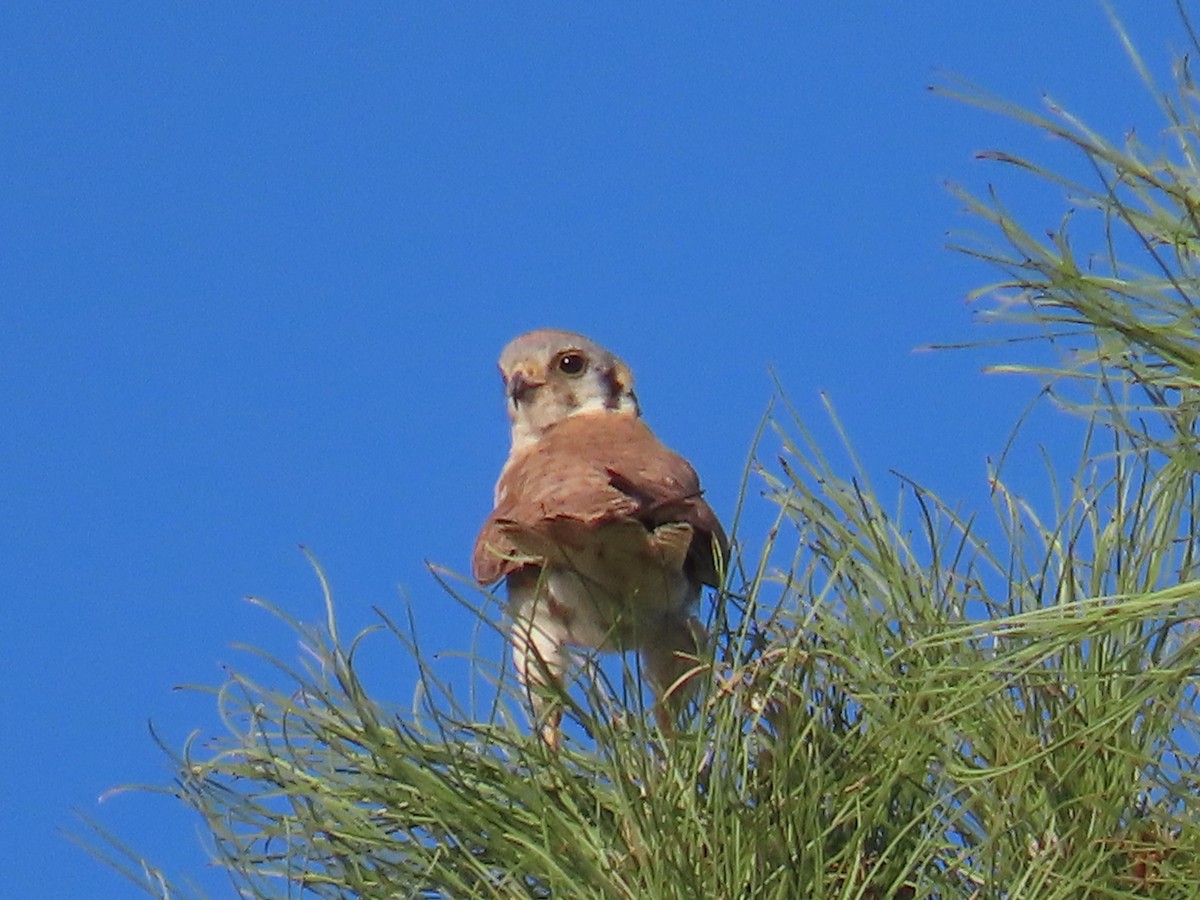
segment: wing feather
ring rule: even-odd
[[[719,579],[714,554],[728,555],[727,538],[714,512],[703,498],[699,479],[689,462],[662,444],[639,417],[604,412],[573,415],[547,430],[537,442],[508,461],[497,484],[497,504],[478,536],[473,557],[473,575],[485,586],[529,563],[530,533],[541,533],[551,540],[565,518],[590,527],[629,518],[642,523],[650,531],[664,525],[685,524],[692,529],[685,562],[695,580],[714,586]]]

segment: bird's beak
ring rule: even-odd
[[[542,384],[533,379],[524,371],[516,370],[506,382],[506,392],[514,404],[519,404],[534,390]]]

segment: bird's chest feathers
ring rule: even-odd
[[[658,629],[663,621],[683,614],[698,601],[698,591],[684,572],[683,563],[692,532],[688,525],[669,525],[648,531],[640,522],[621,521],[592,525],[564,519],[517,534],[515,542],[541,565],[528,567],[510,580],[510,598],[515,604],[528,603],[534,591],[546,614],[568,628],[572,642],[593,647],[636,645],[639,634]]]

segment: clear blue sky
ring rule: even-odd
[[[1029,104],[1045,90],[1113,136],[1157,121],[1097,2],[919,0],[902,4],[716,4],[610,8],[575,4],[365,4],[6,3],[0,13],[0,618],[0,832],[0,882],[7,897],[129,897],[129,886],[58,835],[76,807],[99,819],[171,872],[211,885],[194,819],[171,800],[127,794],[97,805],[99,795],[124,782],[167,784],[172,773],[146,731],[149,719],[170,744],[221,728],[209,700],[171,688],[220,682],[222,663],[242,664],[238,641],[295,658],[295,639],[242,595],[264,595],[303,620],[320,617],[319,592],[297,544],[310,546],[330,573],[348,631],[372,622],[372,604],[398,611],[409,597],[429,650],[467,650],[470,620],[428,577],[425,560],[464,570],[508,441],[494,358],[513,334],[546,324],[586,332],[633,366],[649,423],[699,468],[715,508],[728,517],[754,428],[771,394],[770,365],[804,413],[819,422],[818,390],[829,390],[880,486],[894,467],[977,509],[986,505],[984,457],[998,449],[1033,386],[979,374],[987,354],[913,354],[922,343],[978,337],[962,298],[994,273],[945,249],[946,231],[970,226],[941,184],[948,178],[981,190],[990,179],[1053,227],[1062,202],[970,157],[994,145],[1070,163],[1069,153],[1012,124],[926,91],[944,70]],[[1118,3],[1143,51],[1160,63],[1184,43],[1168,3]],[[385,641],[372,659],[377,693],[409,702],[413,675]]]

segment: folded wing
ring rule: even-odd
[[[496,490],[496,506],[477,538],[473,558],[473,575],[482,584],[491,584],[511,572],[553,556],[555,546],[585,538],[588,530],[623,521],[638,523],[645,529],[648,549],[669,565],[682,556],[684,570],[696,582],[716,586],[719,579],[716,557],[727,558],[728,542],[720,523],[703,496],[698,477],[689,462],[663,445],[640,418],[602,412],[573,415],[547,430],[533,446],[511,460],[502,473]]]

